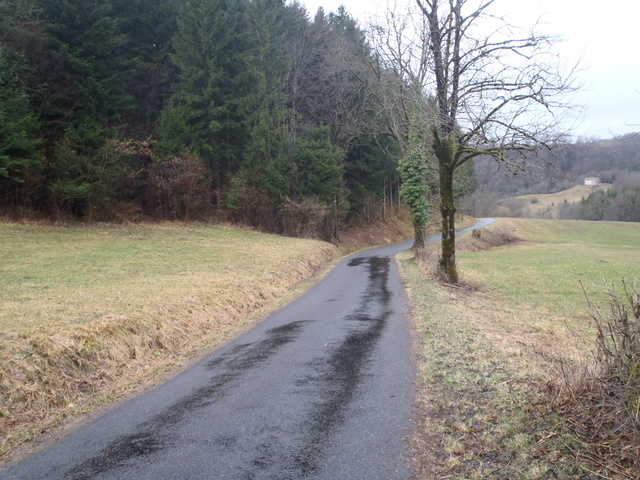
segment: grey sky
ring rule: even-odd
[[[640,130],[640,50],[637,33],[637,22],[640,17],[640,2],[628,0],[609,0],[604,4],[581,0],[496,0],[491,11],[509,18],[513,24],[525,28],[531,26],[540,17],[544,33],[562,36],[564,41],[559,47],[567,62],[573,64],[580,59],[583,68],[578,79],[584,86],[574,101],[587,109],[573,131],[575,137],[606,138]],[[312,16],[321,5],[326,12],[335,11],[343,3],[349,12],[364,24],[369,16],[384,13],[385,0],[300,0]],[[397,0],[398,4],[414,0]]]

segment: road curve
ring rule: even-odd
[[[197,479],[236,480],[263,479],[298,480],[310,478],[322,480],[396,480],[411,478],[412,471],[405,450],[405,437],[410,431],[414,397],[413,382],[415,373],[411,363],[402,287],[392,258],[396,253],[411,246],[411,241],[358,253],[343,260],[316,286],[207,358],[161,386],[127,402],[60,440],[55,444],[0,472],[0,479],[59,480],[103,479]]]

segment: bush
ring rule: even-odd
[[[600,309],[587,297],[589,315],[597,331],[594,363],[589,365],[576,375],[572,370],[565,370],[565,394],[560,396],[561,410],[579,439],[588,447],[591,456],[587,459],[597,470],[599,478],[636,478],[640,468],[640,295],[636,286],[622,280],[624,295],[617,294],[612,285],[606,285],[605,292],[609,299],[608,309]]]
[[[212,176],[203,165],[199,156],[192,154],[186,153],[179,156],[174,156],[164,159],[157,159],[147,167],[147,181],[150,198],[149,202],[156,215],[163,218],[186,220],[205,217],[212,212]]]
[[[596,341],[598,369],[601,380],[605,382],[616,391],[620,404],[627,412],[635,430],[640,433],[640,419],[638,415],[640,408],[640,295],[635,286],[629,286],[623,279],[624,299],[620,299],[611,286],[607,285],[605,290],[610,300],[609,311],[602,311],[587,298],[591,317],[597,329],[597,337]]]
[[[332,230],[331,209],[321,203],[318,199],[311,197],[298,202],[287,199],[281,209],[280,219],[282,228],[282,234],[300,238],[318,238],[327,240],[331,239]]]

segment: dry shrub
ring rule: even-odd
[[[233,183],[231,191],[227,195],[226,204],[233,210],[233,220],[238,223],[256,228],[262,231],[271,232],[277,232],[277,220],[275,212],[274,203],[268,192],[263,189],[258,188],[240,178]]]
[[[608,310],[602,310],[587,297],[589,316],[597,329],[594,361],[577,371],[566,368],[561,391],[557,400],[561,411],[568,420],[571,427],[590,453],[586,460],[595,467],[600,478],[627,479],[639,478],[640,473],[640,296],[636,284],[632,286],[622,279],[623,295],[616,294],[613,285],[605,284],[605,292],[609,299]]]
[[[435,249],[427,247],[416,251],[414,258],[423,274],[428,278],[442,285],[462,291],[470,292],[480,290],[480,286],[476,283],[472,282],[460,275],[457,284],[451,284],[449,278],[440,268],[440,255]]]
[[[514,228],[506,222],[502,222],[493,228],[479,230],[474,228],[471,236],[464,237],[458,244],[459,248],[469,251],[481,251],[523,241],[514,232]]]
[[[190,219],[203,217],[212,212],[212,186],[213,180],[211,174],[203,164],[199,156],[188,153],[179,156],[174,156],[164,159],[156,159],[147,166],[146,172],[150,206],[157,216],[176,219]]]
[[[434,248],[423,248],[425,249],[416,250],[414,258],[422,272],[429,278],[441,284],[449,282],[448,276],[441,270],[439,263],[440,256]]]
[[[321,238],[325,239],[329,236],[327,230],[327,222],[330,212],[328,207],[322,204],[316,198],[306,198],[300,202],[287,199],[281,210],[281,215],[282,233],[288,235],[300,238]]]

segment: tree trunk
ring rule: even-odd
[[[424,221],[417,223],[414,220],[414,243],[413,248],[417,251],[423,250],[426,246],[425,239],[425,226]]]
[[[456,250],[455,243],[455,214],[456,210],[454,198],[453,178],[454,170],[448,161],[444,166],[440,161],[439,175],[440,179],[440,208],[442,220],[442,234],[441,249],[440,268],[442,272],[446,274],[449,280],[453,283],[458,283],[458,277],[455,254]]]

